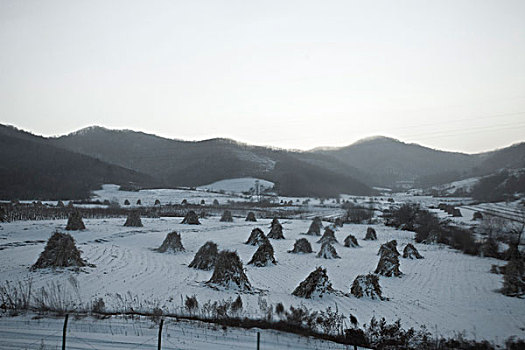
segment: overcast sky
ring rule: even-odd
[[[505,146],[525,139],[525,0],[421,1],[266,1],[107,1],[56,1],[0,0],[0,121],[43,135],[64,134],[91,125],[138,130],[178,139],[197,140],[215,137],[226,137],[253,144],[303,149],[325,146],[342,146],[371,135],[386,135],[436,148],[473,153]]]

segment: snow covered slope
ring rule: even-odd
[[[240,193],[248,191],[255,189],[256,185],[256,181],[259,181],[259,187],[261,192],[264,189],[269,189],[273,187],[274,183],[269,181],[248,177],[244,178],[227,179],[215,182],[211,184],[198,187],[198,189],[205,190],[217,191],[222,191],[230,193]]]
[[[450,195],[455,193],[458,191],[462,191],[465,193],[469,193],[472,189],[473,186],[477,184],[481,177],[471,177],[473,178],[468,178],[437,186],[433,186],[432,188],[438,190],[442,192]]]

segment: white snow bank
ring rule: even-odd
[[[214,182],[214,183],[198,187],[198,189],[202,190],[221,191],[229,192],[238,193],[246,192],[256,188],[256,182],[259,181],[259,186],[260,192],[264,189],[269,189],[273,187],[275,183],[260,179],[248,177],[244,178],[227,179]]]

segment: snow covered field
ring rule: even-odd
[[[318,339],[270,330],[227,328],[201,322],[166,319],[163,328],[162,349],[185,350],[207,349],[230,350],[235,347],[241,349],[256,349],[257,332],[260,332],[260,343],[262,349],[271,350],[288,349],[309,350],[317,349],[338,350],[348,349],[343,345]],[[157,349],[158,325],[151,320],[144,318],[127,319],[120,317],[113,317],[103,320],[87,317],[78,319],[70,318],[68,322],[68,329],[66,341],[67,349],[94,349],[101,350],[120,349],[124,350],[135,349]],[[28,315],[15,317],[0,318],[0,348],[16,350],[21,349],[42,349],[42,343],[45,349],[60,349],[62,341],[63,318],[48,318],[34,319]]]
[[[480,177],[471,177],[473,178],[468,178],[437,186],[434,186],[431,188],[442,191],[448,194],[452,194],[458,190],[462,190],[466,193],[470,192],[474,186],[475,185],[477,184],[480,179]]]
[[[342,259],[331,260],[317,259],[314,254],[299,255],[286,253],[293,247],[294,239],[306,237],[311,243],[315,252],[320,248],[315,237],[301,235],[311,225],[309,220],[282,220],[286,240],[272,240],[278,265],[262,268],[245,265],[248,279],[259,292],[254,294],[241,294],[246,316],[259,315],[259,298],[266,299],[269,304],[283,303],[286,307],[303,304],[312,309],[337,308],[345,314],[354,314],[361,325],[369,322],[372,316],[385,317],[390,321],[400,318],[404,327],[425,325],[433,334],[451,336],[462,331],[469,338],[493,340],[500,343],[510,336],[525,337],[525,303],[522,299],[506,297],[496,292],[501,286],[502,276],[488,273],[492,264],[503,264],[498,260],[469,256],[439,245],[416,245],[425,260],[401,260],[401,278],[380,277],[383,294],[391,300],[381,301],[331,295],[315,300],[306,300],[290,295],[294,288],[317,266],[326,267],[335,288],[348,293],[352,282],[357,275],[373,272],[379,259],[377,252],[380,244],[396,238],[400,252],[408,242],[413,242],[413,233],[375,225],[379,241],[363,241],[367,225],[346,225],[335,233],[340,243],[351,233],[358,238],[361,248],[345,248],[342,244],[334,245]],[[127,228],[122,226],[125,219],[101,219],[85,220],[87,230],[72,233],[85,259],[97,267],[83,268],[81,272],[44,270],[32,272],[28,269],[37,259],[47,240],[55,229],[64,229],[66,220],[3,223],[0,230],[0,280],[14,282],[32,279],[34,288],[58,282],[71,289],[70,296],[73,302],[86,304],[101,296],[109,309],[133,305],[134,309],[159,307],[169,312],[180,311],[183,296],[195,294],[201,305],[209,300],[220,300],[238,297],[235,291],[217,291],[204,285],[212,273],[187,267],[197,250],[208,240],[218,243],[220,249],[236,250],[246,265],[257,247],[243,245],[253,228],[260,226],[267,234],[270,220],[249,223],[239,219],[232,223],[220,223],[218,216],[203,220],[200,226],[181,225],[180,218],[143,219],[144,228]],[[180,233],[187,252],[177,254],[163,254],[153,251],[173,229]],[[78,285],[78,296],[74,290],[73,283]]]
[[[240,193],[244,192],[249,191],[256,188],[257,182],[258,180],[259,189],[261,193],[265,189],[270,189],[274,187],[274,183],[269,181],[253,178],[248,177],[244,178],[227,179],[219,181],[206,185],[201,186],[196,189],[202,190],[221,191],[236,193],[240,194]]]
[[[93,200],[98,200],[102,201],[106,200],[118,202],[123,207],[125,200],[129,200],[131,207],[136,206],[136,202],[140,199],[143,206],[153,206],[157,198],[163,204],[179,204],[185,199],[192,204],[200,204],[203,199],[207,204],[211,204],[215,199],[221,204],[225,204],[228,200],[232,200],[236,201],[245,200],[238,196],[225,194],[207,192],[202,190],[168,189],[154,189],[142,190],[134,192],[130,191],[120,191],[118,185],[104,184],[101,190],[94,191]]]

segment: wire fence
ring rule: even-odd
[[[10,317],[0,317],[0,349],[81,349],[85,350],[94,349],[100,350],[113,349],[175,349],[179,350],[192,349],[204,349],[231,350],[233,346],[242,349],[262,349],[266,350],[283,349],[361,349],[352,345],[345,345],[325,340],[297,335],[279,331],[253,328],[249,329],[222,326],[203,322],[167,318],[163,319],[139,316],[118,316],[98,317],[72,315],[68,317],[57,317],[33,315],[22,315]]]

